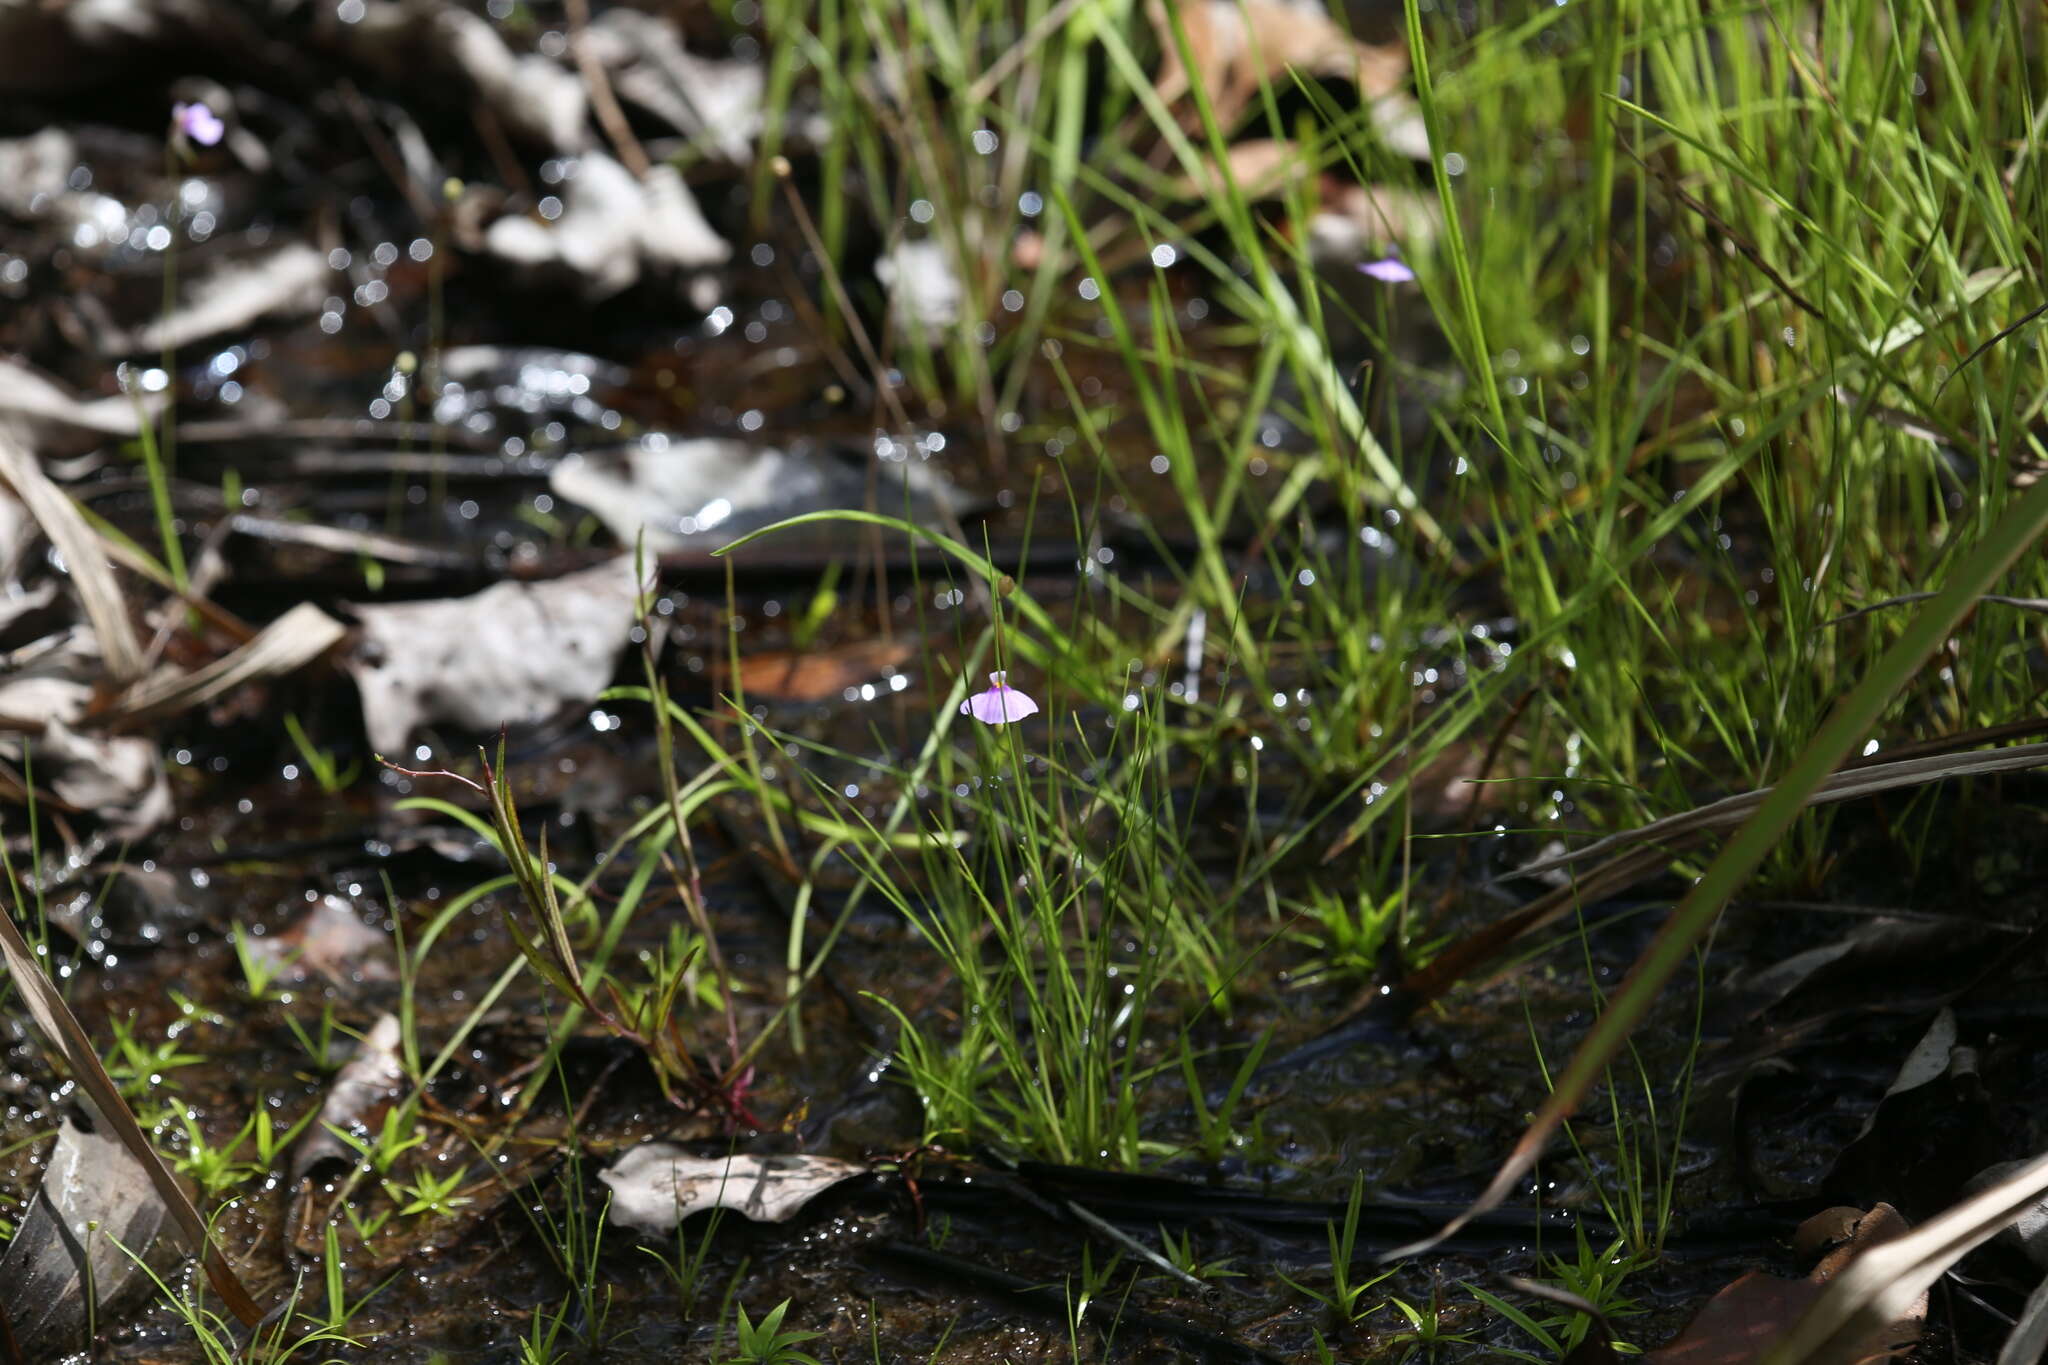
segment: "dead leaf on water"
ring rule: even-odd
[[[403,3],[381,2],[366,5],[355,22],[335,25],[330,31],[353,59],[400,84],[425,81],[451,101],[464,101],[472,91],[515,136],[538,143],[561,155],[574,153],[588,146],[587,100],[581,79],[557,62],[539,54],[514,52],[491,21],[447,0],[407,0]]]
[[[650,553],[715,548],[780,519],[805,512],[865,507],[869,493],[869,472],[859,466],[802,444],[786,449],[723,438],[675,438],[654,432],[633,446],[581,453],[564,458],[550,474],[552,493],[593,512],[622,545],[634,545],[643,532]],[[900,455],[879,466],[876,509],[923,524],[941,524],[948,513],[959,515],[968,502],[945,478],[926,447],[894,440],[889,447]]]
[[[26,1360],[54,1360],[89,1347],[88,1327],[124,1312],[147,1292],[151,1285],[129,1253],[166,1268],[178,1256],[151,1255],[166,1217],[165,1206],[136,1160],[114,1138],[84,1130],[67,1120],[51,1153],[41,1185],[16,1234],[0,1255],[0,1307]],[[94,1288],[98,1303],[87,1304],[86,1283]]]
[[[760,60],[720,59],[698,56],[685,49],[673,20],[625,7],[612,7],[592,20],[587,39],[621,100],[644,108],[686,136],[692,147],[739,166],[751,161],[753,143],[762,126],[766,84],[765,66]]]
[[[565,704],[589,702],[610,682],[618,654],[636,621],[641,585],[630,553],[585,570],[538,584],[500,583],[470,597],[354,607],[362,624],[359,646],[345,666],[358,683],[369,741],[374,751],[395,755],[418,724],[448,721],[479,732],[544,720]]]
[[[105,443],[110,438],[131,438],[137,434],[139,417],[157,417],[168,399],[163,393],[83,398],[36,368],[16,359],[0,359],[0,421],[14,426],[25,442],[45,457],[79,455]],[[0,178],[5,176],[5,156],[0,154]]]
[[[483,231],[483,249],[506,264],[539,276],[564,275],[589,299],[598,300],[618,294],[639,281],[643,265],[687,271],[722,265],[730,256],[730,245],[712,229],[677,170],[667,163],[653,168],[644,180],[636,180],[624,165],[597,151],[587,151],[579,159],[579,173],[562,188],[563,211],[550,223],[517,212],[500,218]]]
[[[1820,1299],[1832,1279],[1868,1249],[1904,1236],[1910,1229],[1904,1218],[1888,1205],[1878,1203],[1866,1215],[1855,1210],[1829,1210],[1803,1223],[1794,1239],[1801,1245],[1818,1246],[1836,1242],[1806,1279],[1794,1280],[1751,1271],[1717,1293],[1673,1341],[1643,1357],[1647,1365],[1752,1365]],[[1892,1323],[1875,1328],[1849,1347],[1843,1359],[1883,1360],[1917,1342],[1927,1306],[1924,1294]]]
[[[650,1234],[669,1231],[690,1214],[714,1208],[730,1209],[753,1221],[785,1222],[825,1190],[868,1171],[864,1165],[818,1156],[796,1155],[699,1158],[669,1143],[647,1143],[628,1151],[599,1176],[613,1191],[610,1220]]]

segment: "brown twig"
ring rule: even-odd
[[[653,166],[647,153],[632,131],[602,66],[587,40],[589,9],[587,0],[565,0],[569,44],[594,112],[622,162],[637,180],[644,180]]]

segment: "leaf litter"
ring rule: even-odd
[[[500,421],[509,405],[457,395],[442,428],[401,416],[379,419],[393,440],[382,453],[336,447],[282,451],[275,473],[333,481],[282,517],[237,519],[236,529],[352,563],[382,554],[388,565],[422,570],[398,596],[357,606],[349,667],[358,676],[364,730],[373,746],[399,754],[422,726],[453,725],[484,734],[508,724],[535,728],[523,737],[579,783],[594,769],[586,749],[564,744],[545,724],[554,715],[587,705],[611,682],[618,655],[639,618],[643,592],[628,555],[542,583],[531,580],[533,568],[483,533],[471,536],[477,552],[440,558],[408,551],[409,542],[375,531],[376,518],[361,511],[387,491],[360,475],[432,470],[435,475],[532,481],[538,469],[554,466],[553,493],[570,507],[591,509],[622,548],[645,536],[649,549],[681,556],[720,545],[738,531],[802,509],[867,506],[879,482],[883,509],[902,500],[900,479],[867,480],[865,470],[823,449],[749,440],[706,450],[691,444],[730,424],[690,405],[717,399],[686,382],[660,401],[693,412],[698,420],[668,422],[675,463],[635,460],[633,448],[593,446],[591,428],[610,412],[584,392],[585,405],[549,398],[513,381],[535,417],[569,416],[564,437],[546,436],[544,422]],[[358,131],[367,144],[387,135],[407,196],[439,195],[442,163],[422,132],[436,103],[459,111],[498,158],[507,189],[464,194],[457,207],[475,215],[481,254],[461,258],[460,266],[494,259],[529,271],[513,288],[543,295],[557,289],[622,307],[651,300],[671,309],[686,278],[728,263],[730,248],[712,224],[735,221],[707,196],[702,206],[672,165],[641,168],[616,144],[610,156],[591,121],[589,86],[562,54],[530,51],[461,6],[432,3],[385,4],[372,2],[356,18],[324,35],[332,50],[360,66],[359,75],[415,84],[420,121],[383,92],[355,103],[366,113]],[[37,730],[35,781],[62,815],[83,815],[139,839],[187,808],[165,805],[162,755],[153,738],[134,733],[191,710],[225,703],[304,669],[306,687],[321,683],[316,665],[341,640],[345,629],[326,608],[340,610],[338,593],[276,609],[270,594],[315,591],[305,583],[232,581],[236,609],[271,625],[238,633],[218,603],[193,606],[215,629],[204,641],[178,640],[174,661],[161,658],[164,632],[136,631],[135,621],[174,621],[185,614],[172,593],[151,604],[123,599],[112,573],[149,578],[133,547],[105,542],[99,526],[49,498],[71,496],[54,482],[43,488],[23,469],[24,499],[41,507],[33,518],[20,501],[7,506],[1,543],[28,544],[31,521],[48,521],[64,572],[24,571],[29,552],[19,548],[2,557],[33,582],[10,573],[6,589],[18,609],[14,619],[34,622],[53,609],[64,617],[61,631],[32,640],[0,688],[0,715],[25,722],[61,709],[63,731]],[[1274,3],[1239,5],[1184,6],[1181,21],[1200,71],[1188,76],[1162,6],[1151,7],[1160,42],[1159,92],[1173,99],[1198,82],[1227,113],[1248,104],[1262,79],[1284,84],[1290,67],[1356,82],[1390,151],[1426,158],[1430,150],[1406,91],[1407,55],[1398,45],[1360,44],[1312,5]],[[624,102],[680,136],[665,139],[657,155],[722,161],[744,173],[758,135],[766,72],[761,61],[708,62],[685,49],[678,27],[651,13],[613,7],[598,16],[584,36]],[[170,316],[141,322],[139,311],[84,335],[149,361],[160,347],[246,339],[251,332],[283,338],[317,311],[340,319],[348,304],[328,301],[350,292],[323,236],[250,252],[236,245],[193,273]],[[644,1146],[634,1149],[602,1179],[616,1187],[636,1156],[647,1167],[650,1228],[692,1206],[708,1179],[721,1191],[710,1202],[724,1208],[728,1190],[747,1189],[742,1205],[793,1217],[814,1194],[871,1168],[828,1158],[734,1155],[688,1158],[679,1147]],[[0,420],[13,424],[27,450],[44,462],[135,436],[168,400],[167,394],[102,396],[23,366],[0,382]],[[894,677],[910,656],[884,640],[818,648],[746,648],[733,675],[715,650],[703,672],[716,682],[736,680],[764,696],[815,704]],[[1355,185],[1321,171],[1310,243],[1319,260],[1359,257],[1397,241],[1420,248],[1440,229],[1429,200],[1392,187]],[[119,5],[133,23],[92,31],[88,6],[57,7],[65,12],[0,14],[0,34],[106,58],[176,33],[187,37],[237,31],[231,15],[196,2]],[[390,982],[390,943],[339,895],[323,894],[299,926],[264,941],[281,944],[303,934],[298,956],[265,959],[295,984],[316,975],[336,985],[338,996]],[[383,1014],[370,1024],[354,1058],[328,1090],[320,1116],[358,1133],[406,1091],[394,1017]],[[1600,849],[1610,860],[1576,883],[1581,901],[1661,877],[1678,856],[1723,827],[1719,812],[1688,825],[1666,825]],[[124,207],[113,198],[71,188],[70,168],[92,153],[51,140],[52,128],[25,145],[0,149],[0,165],[11,153],[44,197],[33,211],[52,227],[67,228]],[[246,856],[231,822],[215,826],[214,863],[193,854],[194,841],[162,836],[175,855],[179,888],[200,884],[190,876],[227,863],[239,877],[264,866],[266,855]],[[1964,1048],[1951,1036],[1916,1051],[1889,1098],[1923,1094],[1963,1075]],[[560,849],[580,819],[607,825],[618,817],[603,798],[578,791],[555,807],[542,800],[527,815],[548,823]],[[934,307],[896,283],[899,317],[919,316],[934,327],[955,323],[971,303],[943,253],[946,273]],[[1815,985],[1830,967],[1854,965],[1859,953],[1846,949],[1792,965],[1760,992],[1770,1003]],[[965,501],[931,465],[932,479],[912,487],[913,522],[943,525]],[[1561,895],[1507,934],[1474,944],[1466,964],[1495,962],[1504,949],[1567,912]],[[578,165],[574,175],[543,183],[558,186],[561,213],[551,216],[536,201],[537,187],[521,184],[538,152]],[[251,383],[249,417],[214,424],[239,428],[239,441],[264,428],[281,434],[291,421],[256,379]],[[1934,767],[1885,786],[1861,786],[1840,796],[1844,801],[1954,777],[2008,770],[2010,756],[1975,767]],[[1286,146],[1253,151],[1242,141],[1247,180],[1263,155],[1268,181],[1291,186],[1309,183]],[[391,849],[393,841],[383,810],[358,810],[365,826],[350,846]],[[199,406],[196,371],[212,362],[203,355],[169,379],[181,409]],[[446,595],[449,581],[481,572],[508,573],[508,581],[469,596]],[[349,224],[350,244],[365,253],[378,234],[388,234],[402,250],[409,240],[387,224]],[[498,443],[510,433],[550,452],[538,465],[525,466]],[[229,136],[247,137],[265,116],[264,101],[243,100]],[[219,472],[203,439],[187,439],[183,455],[208,475]],[[457,253],[423,221],[413,242],[430,244],[437,262]],[[116,782],[115,743],[140,762],[129,779]],[[15,90],[35,80],[9,55],[0,64]],[[436,1112],[436,1120],[468,1134],[473,1112]],[[523,619],[503,640],[485,626],[507,615]],[[66,762],[107,784],[97,790],[79,787]],[[879,276],[895,263],[900,244],[878,251]],[[202,505],[189,487],[180,491],[182,516]],[[358,299],[360,310],[390,317],[400,310]],[[476,453],[474,465],[447,456],[443,444]],[[677,899],[686,900],[693,871],[675,876]],[[218,927],[198,918],[187,932],[199,940]],[[510,332],[545,329],[550,320],[528,317]],[[876,777],[856,771],[846,785],[880,787]],[[362,876],[344,857],[322,871]],[[870,437],[858,420],[848,424],[856,449]],[[438,356],[446,375],[458,372],[452,347]],[[1566,863],[1535,869],[1570,883]],[[403,263],[389,278],[395,292],[408,286]],[[484,1025],[513,1033],[502,1009]],[[421,1088],[428,1104],[458,1088]],[[492,1079],[469,1075],[462,1084],[489,1091]],[[771,961],[782,948],[778,942],[750,955]],[[620,382],[638,385],[644,377],[619,367]],[[329,524],[293,521],[311,508]],[[309,787],[289,787],[290,800],[308,801]],[[1033,1283],[1014,1276],[1007,1289],[1021,1293]],[[1136,1234],[1120,1229],[1109,1236],[1120,1246]],[[588,1034],[572,1037],[570,1048],[592,1046]],[[332,508],[320,509],[320,494],[337,494]],[[47,79],[65,79],[64,68],[51,67]],[[253,787],[261,802],[279,793]],[[450,222],[453,239],[463,241],[461,225]],[[348,440],[329,427],[321,439]],[[1935,1023],[1955,1018],[1944,1006]],[[1895,1331],[1900,1317],[1875,1329]],[[591,782],[609,796],[605,777]],[[440,79],[417,80],[422,69]]]

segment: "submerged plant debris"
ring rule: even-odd
[[[79,0],[0,9],[0,1361],[1616,1361],[2034,1360],[2048,1336],[2044,1222],[2048,496],[2041,432],[2042,19],[1985,6],[1466,3],[627,0]]]

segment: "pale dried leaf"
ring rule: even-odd
[[[696,148],[738,165],[747,162],[763,121],[766,75],[760,61],[720,60],[696,56],[684,48],[671,21],[627,7],[612,7],[596,18],[588,29],[588,40],[620,99],[637,104],[685,135]]]
[[[291,673],[324,652],[344,637],[347,628],[313,604],[302,602],[243,645],[211,663],[190,671],[165,666],[128,689],[116,701],[112,711],[124,723],[167,715],[198,706],[254,680]]]
[[[454,5],[435,5],[431,33],[451,61],[473,80],[479,94],[512,129],[543,142],[558,153],[581,150],[588,141],[585,92],[578,77],[541,55],[513,53],[486,18]]]
[[[960,318],[966,294],[945,244],[935,238],[896,241],[875,261],[875,275],[885,288],[892,311],[913,331],[935,332],[950,326]]]
[[[160,414],[167,400],[166,394],[118,395],[96,399],[82,399],[37,368],[16,360],[0,359],[0,422],[14,425],[24,444],[50,458],[80,454],[101,445],[108,438],[131,438],[137,434],[139,421]]]
[[[0,907],[0,953],[19,997],[52,1052],[63,1059],[99,1131],[117,1139],[144,1172],[188,1248],[200,1256],[211,1285],[244,1324],[253,1325],[264,1316],[237,1276],[212,1244],[207,1227],[182,1185],[165,1165],[101,1064],[90,1038],[41,967],[6,907]]]
[[[634,545],[644,531],[647,550],[658,553],[721,545],[784,517],[813,511],[863,507],[869,491],[864,471],[823,454],[756,445],[724,438],[674,439],[656,432],[632,447],[568,456],[551,471],[550,486],[557,497],[591,510],[622,545]],[[920,522],[934,522],[959,511],[958,495],[921,453],[910,453],[899,463],[884,464],[879,478],[878,508]]]
[[[578,173],[562,187],[563,212],[551,224],[523,215],[507,215],[490,224],[482,237],[486,251],[513,266],[542,274],[567,273],[592,300],[614,296],[639,280],[643,264],[692,270],[723,263],[730,255],[730,246],[711,229],[680,176],[672,167],[657,167],[643,184],[613,158],[593,150],[578,158]]]
[[[86,1131],[67,1119],[51,1152],[39,1189],[16,1233],[0,1255],[0,1305],[27,1360],[55,1360],[89,1348],[89,1327],[126,1311],[147,1294],[151,1283],[129,1253],[167,1267],[168,1261],[156,1244],[167,1210],[143,1169],[119,1142],[103,1134]],[[97,1302],[87,1303],[88,1279]]]
[[[725,263],[731,256],[731,246],[712,229],[675,165],[664,163],[651,167],[641,184],[642,211],[638,219],[639,241],[642,257],[653,264],[686,270],[699,270]]]
[[[165,315],[102,339],[102,350],[111,355],[153,354],[224,333],[242,331],[265,317],[315,313],[332,290],[334,273],[325,254],[305,242],[288,242],[256,258],[230,261],[194,280],[177,306]]]
[[[1436,197],[1403,187],[1383,185],[1347,185],[1330,197],[1327,207],[1311,216],[1308,229],[1311,252],[1317,260],[1354,263],[1398,246],[1411,257],[1422,257],[1441,234],[1442,208]]]
[[[95,682],[105,674],[103,658],[91,631],[76,624],[15,653],[12,670],[0,682],[0,717],[10,729],[32,732],[53,719],[75,726],[83,720],[92,700]]]
[[[380,1015],[363,1036],[353,1056],[336,1075],[315,1124],[304,1133],[293,1152],[290,1175],[296,1183],[321,1162],[353,1159],[352,1152],[329,1128],[366,1133],[375,1127],[382,1109],[396,1098],[406,1077],[399,1053],[401,1030],[397,1016],[387,1013]]]
[[[715,1208],[729,1209],[753,1221],[785,1222],[822,1192],[867,1170],[863,1165],[820,1156],[798,1155],[699,1158],[669,1143],[646,1143],[627,1152],[599,1176],[613,1191],[610,1220],[644,1232],[663,1233],[693,1213]]]
[[[354,607],[361,622],[360,644],[346,666],[358,683],[369,741],[377,753],[396,753],[417,724],[449,721],[481,732],[545,719],[566,703],[590,702],[610,682],[618,653],[636,620],[641,586],[631,553],[555,580],[538,584],[500,583],[470,597]]]
[[[2015,1248],[2036,1266],[2048,1270],[2048,1199],[2043,1199],[2025,1210],[1999,1236],[1999,1240]],[[2018,1161],[1993,1164],[1971,1178],[1963,1187],[1964,1194],[1973,1194],[1989,1187],[2019,1171],[2026,1163]]]
[[[540,54],[515,54],[490,22],[465,8],[439,0],[396,0],[367,5],[358,22],[339,26],[337,34],[354,58],[396,80],[417,80],[424,72],[469,86],[511,133],[562,154],[579,152],[588,145],[587,96],[580,78]]]
[[[0,139],[0,211],[26,221],[38,216],[60,197],[70,192],[69,175],[79,163],[78,147],[70,134],[53,124],[27,137]]]
[[[47,723],[32,750],[36,782],[70,810],[93,813],[122,838],[137,838],[162,825],[171,815],[171,801],[158,748],[153,740],[132,736],[99,736],[77,733],[54,718]]]
[[[34,458],[9,428],[0,424],[0,479],[9,484],[61,555],[95,635],[110,677],[124,683],[142,675],[143,654],[99,538],[72,500],[45,475]]]
[[[2048,1348],[2048,1280],[2044,1280],[2031,1293],[1997,1359],[1996,1365],[2036,1365]]]
[[[1957,1021],[1952,1009],[1943,1006],[1925,1034],[1910,1052],[1886,1093],[1887,1097],[1921,1087],[1944,1075],[1949,1070],[1951,1054],[1958,1039]]]

